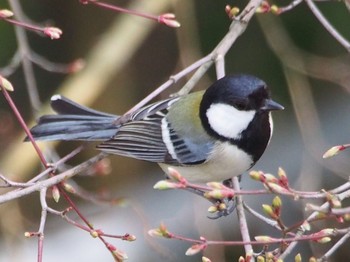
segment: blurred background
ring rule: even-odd
[[[47,102],[53,94],[60,93],[75,101],[109,113],[122,114],[171,76],[210,52],[224,36],[231,22],[224,11],[226,4],[245,6],[247,2],[235,2],[204,0],[183,1],[169,0],[109,1],[114,4],[155,14],[173,11],[181,24],[181,28],[175,29],[136,17],[119,14],[90,5],[82,5],[77,1],[20,1],[26,17],[43,25],[54,25],[64,30],[61,39],[54,41],[31,32],[26,33],[32,51],[53,62],[68,64],[78,59],[85,60],[85,68],[74,74],[61,74],[49,72],[34,65],[35,78],[42,107],[36,111],[31,109],[23,71],[20,67],[9,78],[16,90],[11,95],[29,125],[33,125],[34,117],[48,111]],[[249,73],[260,77],[268,83],[274,99],[285,106],[285,110],[274,114],[274,134],[269,147],[254,169],[276,174],[278,167],[284,167],[293,188],[308,191],[333,188],[347,182],[349,175],[349,151],[329,160],[322,159],[323,153],[331,146],[350,142],[350,105],[349,101],[350,79],[350,55],[324,28],[313,15],[305,3],[282,15],[259,14],[252,20],[244,34],[239,38],[225,58],[227,73]],[[132,234],[137,236],[137,241],[131,243],[123,241],[111,240],[114,245],[127,253],[130,261],[201,261],[200,255],[189,257],[184,255],[190,243],[148,237],[147,231],[164,222],[169,231],[192,238],[204,237],[211,240],[241,240],[236,214],[213,221],[207,218],[208,201],[183,191],[156,191],[152,186],[164,177],[158,165],[111,155],[110,160],[112,170],[109,175],[91,177],[83,174],[74,178],[74,182],[90,194],[118,200],[119,204],[99,203],[73,198],[95,227],[112,234]],[[39,227],[41,207],[38,193],[0,206],[0,261],[36,261],[37,241],[35,237],[26,240],[22,234],[27,231],[36,231]],[[68,224],[59,217],[49,215],[45,230],[44,261],[113,261],[112,257],[103,245],[87,233]],[[30,145],[22,143],[24,134],[3,96],[0,100],[0,173],[16,181],[27,181],[41,170],[38,158]],[[350,14],[343,2],[321,2],[318,6],[330,22],[345,38],[350,39]],[[8,66],[18,47],[14,27],[0,20],[0,67]],[[301,220],[309,214],[304,212],[305,201],[296,201],[283,197],[282,217],[289,226]],[[218,246],[211,246],[203,254],[215,261],[236,261],[244,252],[243,248]],[[305,259],[312,255],[320,256],[333,245],[300,243],[291,258],[300,252]],[[277,232],[248,214],[248,221],[252,236],[265,234],[279,236]],[[261,204],[272,202],[273,195],[245,197],[245,201],[261,213]],[[96,154],[93,144],[67,164],[76,165]],[[195,89],[206,89],[215,79],[215,71],[211,68]],[[57,152],[62,157],[80,144],[68,142],[57,145]],[[261,185],[243,175],[242,189],[260,189]],[[342,262],[350,254],[344,245],[331,259]],[[47,199],[50,207],[61,210],[68,206],[62,198],[57,205],[52,199]],[[160,95],[159,99],[166,97],[180,88],[186,79]],[[40,143],[46,153],[54,147],[55,143]],[[10,8],[7,1],[0,0],[0,8]],[[332,227],[321,222],[314,227]],[[290,3],[282,1],[275,4],[282,6]]]

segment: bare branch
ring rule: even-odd
[[[325,28],[349,53],[350,51],[350,45],[349,41],[344,38],[323,15],[321,12],[312,0],[305,0],[308,5],[310,9],[316,17]]]
[[[237,203],[236,208],[240,226],[240,230],[243,242],[247,242],[248,243],[251,241],[249,233],[249,230],[244,210],[243,201],[242,197],[238,195],[235,199]],[[234,190],[239,192],[240,190],[240,185],[238,177],[234,177],[232,178],[233,182],[233,186]],[[247,254],[251,254],[253,253],[253,249],[251,244],[245,244],[244,246],[246,255]]]
[[[328,261],[330,256],[334,254],[339,248],[340,247],[350,238],[350,230],[348,230],[348,232],[344,235],[328,250],[319,260],[320,261]]]
[[[21,27],[15,27],[15,31],[19,50],[23,69],[24,75],[26,81],[28,94],[30,99],[32,109],[35,116],[37,115],[40,109],[41,105],[38,92],[32,64],[28,57],[31,52],[26,34],[25,29]],[[20,5],[17,0],[9,0],[9,3],[12,9],[18,18],[21,19],[23,13]]]
[[[20,190],[8,192],[0,196],[0,204],[8,201],[13,200],[40,190],[43,188],[48,188],[61,182],[66,179],[68,179],[83,171],[108,155],[104,154],[106,153],[101,153],[96,156],[78,165],[73,168],[55,176],[42,181],[40,181],[33,185]]]

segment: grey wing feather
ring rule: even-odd
[[[116,134],[113,138],[98,145],[97,148],[103,151],[111,153],[143,160],[160,163],[164,163],[174,165],[186,165],[197,164],[205,161],[207,154],[212,149],[212,144],[195,144],[188,140],[188,142],[177,136],[176,132],[168,126],[171,141],[176,155],[176,159],[169,153],[168,149],[163,140],[162,127],[162,119],[166,116],[169,106],[178,100],[178,98],[171,98],[145,107],[134,113],[131,117],[131,121],[121,126]]]
[[[170,106],[180,98],[178,97],[174,98],[171,98],[158,102],[152,104],[142,108],[131,115],[131,121],[144,120],[150,117],[153,118],[158,118],[161,122],[161,118],[165,116]]]
[[[168,124],[169,133],[172,144],[176,155],[179,162],[183,164],[188,165],[197,164],[205,162],[214,145],[214,142],[210,140],[210,141],[204,140],[206,141],[198,141],[198,137],[195,137],[196,141],[188,137],[184,138],[180,138],[170,124]]]
[[[173,164],[178,163],[170,155],[163,141],[161,130],[160,121],[152,121],[143,120],[139,121],[135,121],[127,123],[121,127],[113,138],[97,146],[97,148],[103,151],[111,153],[148,161],[160,163],[164,163],[165,162]]]
[[[160,163],[164,163],[165,162],[173,164],[177,164],[177,161],[171,157],[164,142],[162,137],[161,122],[163,118],[166,114],[169,106],[174,102],[178,100],[178,98],[170,98],[144,107],[134,113],[130,117],[130,121],[120,126],[115,136],[97,146],[97,148],[103,151],[111,153],[143,160]]]
[[[195,144],[192,141],[180,139],[172,129],[171,134],[171,138],[174,149],[176,155],[176,159],[173,158],[163,140],[161,126],[161,121],[134,121],[126,124],[121,127],[113,138],[97,146],[100,150],[111,153],[148,161],[159,163],[164,163],[174,165],[189,165],[203,163],[206,159],[213,146],[213,143]]]

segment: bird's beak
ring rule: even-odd
[[[268,100],[265,100],[265,105],[260,109],[268,111],[277,110],[283,110],[284,108],[283,106],[274,101],[270,99],[266,99]]]

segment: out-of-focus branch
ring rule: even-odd
[[[253,253],[253,249],[251,244],[249,244],[251,240],[250,237],[249,233],[249,229],[246,218],[243,204],[243,200],[242,196],[237,195],[239,196],[236,196],[237,206],[236,205],[238,219],[239,221],[241,234],[243,242],[249,243],[244,245],[246,256],[248,255],[252,255]],[[235,177],[232,179],[233,183],[233,188],[234,190],[239,192],[240,190],[240,185],[238,177]]]
[[[248,24],[248,23],[255,13],[256,8],[259,6],[262,0],[251,0],[241,14],[233,19],[228,32],[214,49],[211,53],[200,59],[195,62],[184,69],[177,74],[173,76],[166,82],[159,87],[131,109],[127,113],[132,112],[148,103],[152,99],[171,85],[176,82],[190,72],[197,69],[193,76],[189,80],[176,95],[184,95],[190,92],[207,71],[212,65],[214,63],[216,64],[217,78],[221,78],[225,75],[225,71],[224,58],[226,54],[239,36],[244,32]]]
[[[41,105],[38,92],[36,81],[34,74],[34,71],[32,63],[29,58],[31,50],[30,49],[27,36],[24,28],[16,26],[15,30],[19,51],[20,56],[27,88],[27,92],[30,99],[31,106],[35,117],[39,112]],[[20,20],[24,17],[21,7],[17,0],[10,0],[9,2],[12,9]]]
[[[0,204],[13,200],[32,193],[40,190],[43,188],[48,188],[74,176],[80,172],[86,169],[99,161],[105,157],[106,157],[106,153],[101,153],[96,156],[78,165],[73,168],[62,173],[52,177],[45,180],[39,181],[32,185],[25,188],[19,190],[11,191],[0,196]]]
[[[79,103],[87,105],[91,104],[104,90],[112,77],[122,69],[141,45],[144,39],[157,24],[152,21],[143,21],[142,26],[135,24],[135,19],[127,15],[121,15],[111,26],[109,30],[103,34],[100,40],[92,50],[86,59],[86,67],[80,72],[68,78],[57,92],[71,98]],[[12,179],[16,176],[17,178],[21,177],[21,180],[25,180],[27,176],[32,175],[27,170],[32,170],[34,165],[37,161],[37,158],[33,151],[32,147],[27,143],[23,143],[23,137],[19,137],[17,140],[12,142],[12,146],[3,154],[4,156],[1,160],[0,164],[3,173],[6,173],[8,179]],[[141,10],[151,13],[162,13],[168,9],[170,5],[169,1],[135,1],[130,9]],[[41,110],[42,113],[49,113],[49,106],[46,104]],[[13,159],[21,159],[21,163],[14,165]],[[115,39],[118,39],[118,50],[116,50]]]
[[[251,0],[244,9],[239,16],[234,18],[227,33],[219,43],[208,56],[211,56],[211,61],[204,64],[200,67],[198,69],[196,72],[177,94],[180,95],[186,94],[190,92],[199,80],[207,71],[214,62],[216,66],[217,79],[225,75],[224,57],[230,49],[239,36],[244,32],[247,27],[249,22],[255,13],[255,11],[261,4],[262,0]]]
[[[286,67],[286,74],[289,88],[292,99],[293,105],[297,118],[304,143],[314,159],[326,168],[330,169],[335,173],[342,174],[342,176],[347,177],[350,166],[345,161],[343,166],[335,165],[331,163],[324,165],[324,161],[321,157],[324,149],[331,147],[326,145],[321,133],[321,129],[318,117],[313,100],[311,88],[306,78],[296,72],[302,72],[307,74],[312,69],[315,76],[317,69],[322,70],[332,70],[333,65],[328,64],[324,69],[316,64],[316,60],[311,61],[312,65],[311,68],[307,58],[305,58],[304,53],[297,49],[285,30],[282,26],[278,17],[269,16],[265,16],[258,19],[262,26],[263,31],[271,48]],[[345,70],[346,66],[342,67],[338,62],[338,67],[333,70],[338,70],[337,75],[342,74],[344,81],[344,77],[349,78],[345,74]],[[321,75],[323,71],[318,71],[318,74]]]
[[[5,77],[7,77],[15,72],[20,65],[21,63],[21,58],[19,50],[17,50],[11,59],[9,64],[2,68],[0,68],[0,74]]]
[[[333,26],[323,15],[316,5],[313,1],[314,0],[305,0],[310,9],[316,17],[325,28],[349,53],[350,51],[350,45],[349,41],[344,38]]]
[[[328,261],[330,257],[331,256],[350,238],[350,229],[346,234],[341,237],[328,251],[320,258],[320,261]]]

